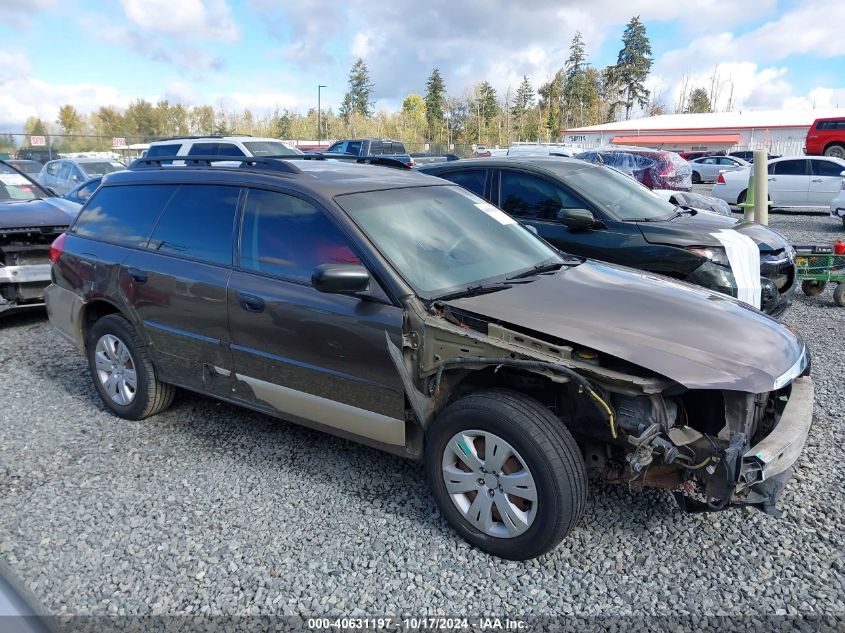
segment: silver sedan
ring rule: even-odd
[[[738,157],[726,156],[708,156],[691,160],[690,164],[693,170],[692,177],[692,182],[696,184],[704,182],[715,182],[718,177],[720,171],[736,171],[749,168],[752,164]]]

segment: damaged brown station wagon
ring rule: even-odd
[[[439,179],[385,166],[348,163],[316,157],[243,159],[220,164],[201,157],[184,166],[160,166],[167,158],[142,160],[127,171],[109,175],[66,234],[52,245],[52,283],[46,293],[51,322],[87,356],[94,384],[107,408],[122,417],[139,420],[165,410],[178,386],[423,461],[434,496],[445,518],[468,542],[499,556],[523,560],[549,551],[577,524],[586,503],[588,470],[620,482],[669,489],[684,508],[698,512],[749,504],[773,513],[810,429],[813,397],[808,351],[801,338],[778,322],[730,297],[654,275],[561,254],[495,207],[467,191]]]

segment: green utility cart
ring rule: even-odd
[[[845,307],[845,254],[835,254],[831,246],[796,246],[796,262],[798,278],[801,282],[801,287],[804,294],[811,297],[819,295],[825,288],[828,282],[837,284],[833,294],[834,303],[841,307]]]

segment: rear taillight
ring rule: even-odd
[[[413,168],[415,164],[413,160],[408,161],[410,162],[405,163],[406,166],[412,168]]]
[[[726,184],[725,177],[724,179],[724,175],[721,171],[717,178],[716,183],[719,184]]]
[[[64,243],[67,235],[63,233],[54,240],[50,246],[49,251],[49,259],[51,263],[55,263],[59,258],[62,254],[64,250]]]

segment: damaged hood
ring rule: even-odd
[[[788,248],[788,241],[777,232],[765,226],[752,222],[739,221],[733,218],[707,213],[697,213],[693,214],[686,214],[668,221],[656,222],[641,222],[637,224],[647,242],[654,244],[665,244],[683,247],[691,246],[714,247],[721,247],[722,243],[713,234],[721,230],[732,229],[754,241],[762,252],[769,252],[782,250]]]
[[[0,230],[22,228],[68,226],[75,216],[70,209],[66,210],[65,206],[60,203],[56,204],[52,198],[27,201],[8,202],[0,203]],[[73,205],[70,201],[63,201]]]
[[[754,393],[770,391],[781,386],[804,368],[804,343],[799,337],[775,320],[729,297],[695,286],[613,265],[589,261],[580,265],[564,268],[555,273],[539,275],[533,281],[484,295],[445,301],[447,305],[506,325],[511,324],[611,355],[671,379],[689,388],[735,390]]]

